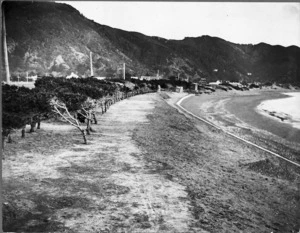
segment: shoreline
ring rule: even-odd
[[[293,127],[300,130],[300,119],[299,114],[300,113],[295,111],[296,106],[300,106],[300,102],[297,98],[300,93],[300,92],[291,92],[287,93],[281,93],[287,97],[277,99],[273,99],[262,101],[255,109],[257,112],[265,116],[267,116],[274,120],[274,119],[282,123],[290,124]],[[278,109],[278,106],[280,106],[280,109]]]
[[[225,93],[220,91],[210,95],[206,95],[194,96],[182,102],[184,106],[195,114],[204,116],[209,120],[214,121],[218,126],[218,124],[230,130],[235,127],[238,127],[252,129],[259,129],[264,130],[277,136],[292,142],[300,143],[300,130],[291,126],[290,124],[284,124],[266,115],[256,111],[257,106],[264,101],[276,99],[288,98],[289,97],[282,92],[287,92],[285,88],[281,90],[254,90],[242,92],[229,92]]]

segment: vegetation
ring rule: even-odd
[[[40,122],[43,118],[47,118],[51,113],[51,109],[49,103],[50,94],[43,91],[39,91],[35,89],[30,89],[23,87],[11,86],[6,84],[2,85],[2,89],[3,93],[2,98],[2,105],[3,109],[2,120],[2,148],[4,148],[4,142],[6,138],[9,138],[10,133],[15,130],[23,128],[22,132],[22,136],[26,136],[25,135],[24,127],[28,124],[32,125],[31,132],[34,131],[35,125]]]
[[[156,76],[158,70],[163,77],[177,76],[186,77],[193,81],[205,78],[210,81],[222,80],[256,82],[263,83],[267,81],[294,84],[300,83],[299,67],[300,63],[300,48],[295,46],[286,47],[269,45],[262,43],[255,45],[245,45],[235,44],[216,37],[205,36],[180,40],[167,40],[162,38],[146,36],[140,33],[125,31],[98,24],[86,18],[69,5],[49,2],[31,2],[7,1],[3,3],[6,17],[7,37],[11,73],[17,77],[18,73],[21,79],[28,70],[29,75],[65,76],[73,72],[85,77],[89,75],[89,53],[93,51],[94,76],[118,77],[122,74],[121,70],[124,62],[126,63],[126,77],[146,75]]]
[[[58,78],[50,77],[44,77],[38,79],[35,83],[35,88],[31,89],[24,87],[19,87],[12,85],[2,84],[3,94],[3,125],[2,129],[3,147],[5,141],[14,130],[22,129],[22,136],[25,136],[25,127],[27,123],[31,125],[31,132],[35,131],[36,123],[40,129],[40,121],[47,119],[57,117],[69,123],[80,131],[83,137],[85,145],[87,142],[86,135],[89,135],[93,130],[91,126],[92,123],[97,124],[96,113],[96,108],[101,108],[104,114],[111,104],[134,95],[151,91],[156,89],[158,84],[154,82],[139,82],[136,84],[131,83],[132,89],[128,87],[128,81],[120,80],[115,80],[112,82],[103,81],[92,78],[67,79],[62,77]],[[82,123],[86,123],[86,129],[82,129]]]
[[[25,137],[25,127],[27,123],[31,125],[30,132],[34,132],[36,127],[39,129],[42,120],[48,119],[57,116],[66,121],[78,129],[81,133],[86,144],[87,142],[86,135],[90,135],[93,131],[92,124],[97,124],[96,110],[100,108],[102,114],[106,112],[110,105],[116,102],[134,95],[157,90],[159,85],[162,90],[168,90],[175,91],[176,86],[182,86],[186,90],[193,93],[212,92],[216,89],[220,89],[225,91],[233,89],[243,91],[252,88],[258,88],[262,85],[269,86],[273,82],[267,82],[263,84],[257,84],[253,83],[248,85],[245,81],[240,85],[224,82],[220,85],[214,87],[207,85],[199,85],[198,92],[194,90],[193,84],[189,82],[178,80],[174,77],[169,79],[149,80],[151,81],[127,78],[126,80],[120,79],[113,79],[109,81],[101,80],[92,77],[86,78],[75,78],[67,79],[63,77],[58,78],[50,77],[44,77],[38,79],[35,83],[35,88],[31,89],[15,86],[3,85],[3,129],[2,127],[3,145],[6,138],[10,142],[10,133],[15,130],[22,129],[22,136]],[[87,124],[84,130],[82,124]]]

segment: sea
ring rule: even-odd
[[[287,98],[283,98],[263,101],[260,105],[257,106],[258,110],[260,110],[259,112],[263,114],[273,118],[285,124],[287,123],[292,125],[295,128],[300,129],[300,92],[291,92],[287,93],[281,93],[288,96]]]

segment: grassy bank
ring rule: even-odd
[[[255,109],[256,107],[261,101],[269,99],[282,98],[286,96],[277,91],[250,91],[252,92],[228,93],[219,92],[212,95],[204,95],[191,97],[183,101],[182,106],[195,114],[205,118],[219,126],[226,131],[233,133],[243,138],[282,155],[299,163],[300,159],[299,155],[300,149],[299,139],[300,135],[299,129],[295,129],[291,125],[282,123],[260,114]]]
[[[48,231],[65,232],[184,232],[269,232],[273,231],[284,232],[297,232],[300,226],[299,219],[299,202],[300,198],[295,171],[279,164],[264,153],[241,143],[193,119],[187,118],[165,102],[174,103],[173,94],[169,100],[167,94],[159,95],[155,93],[136,96],[113,105],[106,114],[98,116],[98,125],[92,125],[95,130],[89,137],[89,144],[83,146],[81,136],[73,127],[63,123],[51,122],[45,124],[35,133],[27,134],[25,139],[15,133],[12,138],[15,142],[6,146],[6,157],[3,161],[3,195],[4,231],[42,232]]]
[[[283,232],[299,230],[300,224],[299,217],[299,207],[300,196],[294,172],[288,169],[284,170],[277,164],[270,160],[265,153],[243,144],[193,119],[189,119],[163,101],[157,103],[154,113],[148,116],[150,124],[141,128],[137,128],[134,134],[134,139],[143,151],[145,159],[154,172],[158,172],[169,179],[185,186],[188,192],[194,219],[190,224],[190,231],[196,231],[201,228],[211,232],[267,232],[276,231]]]

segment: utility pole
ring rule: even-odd
[[[6,76],[6,80],[5,80],[8,85],[10,82],[10,74],[9,70],[8,53],[7,49],[6,34],[5,18],[4,11],[4,5],[3,3],[2,12],[2,20],[3,40],[4,56],[5,70]]]
[[[123,63],[123,77],[125,81],[125,63]]]
[[[94,76],[93,70],[92,57],[92,52],[90,52],[90,64],[91,76]]]
[[[26,72],[27,84],[28,82],[28,72]]]

